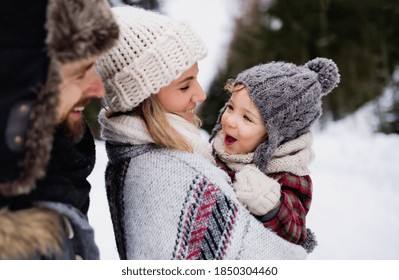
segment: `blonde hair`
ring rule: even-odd
[[[180,150],[184,151],[193,152],[193,148],[191,146],[184,137],[180,134],[171,126],[166,117],[166,111],[160,103],[158,99],[155,95],[151,95],[140,104],[138,108],[138,114],[143,120],[150,135],[154,139],[155,143],[166,148]]]
[[[232,94],[232,93],[240,90],[246,86],[240,83],[239,84],[235,84],[235,80],[231,78],[232,79],[228,79],[225,84],[224,89],[228,94]],[[240,86],[239,88],[235,88],[236,86]]]

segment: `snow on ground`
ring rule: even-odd
[[[399,157],[399,135],[373,134],[365,122],[371,119],[372,112],[369,105],[355,114],[341,121],[329,123],[324,130],[315,130],[313,147],[316,157],[310,167],[314,186],[314,193],[313,202],[308,217],[308,226],[316,233],[319,245],[308,259],[372,259],[399,259],[399,221],[398,217],[399,209],[399,171],[398,167]],[[96,239],[100,249],[102,259],[117,259],[111,222],[105,195],[104,182],[104,172],[107,160],[104,143],[97,141],[97,161],[95,170],[89,179],[93,185],[89,218],[96,231]]]
[[[114,235],[105,190],[105,169],[107,162],[107,157],[105,149],[105,143],[101,141],[96,141],[96,163],[95,168],[92,173],[88,178],[92,186],[90,198],[91,203],[88,214],[90,223],[93,227],[95,231],[95,238],[100,250],[100,258],[106,260],[119,259],[118,252],[117,254]]]
[[[314,230],[317,236],[319,245],[309,259],[399,259],[399,240],[397,236],[399,232],[399,188],[397,183],[399,179],[399,136],[373,133],[370,125],[373,121],[373,109],[372,105],[367,105],[353,115],[334,123],[330,123],[326,129],[322,131],[315,132],[314,142],[315,160],[311,165],[312,177],[314,185],[314,193],[313,202],[308,217],[308,226]]]
[[[314,186],[313,202],[308,217],[308,225],[316,234],[319,245],[308,259],[372,259],[399,259],[399,218],[399,188],[397,182],[399,182],[399,136],[374,133],[376,122],[373,112],[374,106],[370,104],[365,106],[356,113],[340,121],[330,123],[322,130],[315,128],[313,148],[316,156],[310,167]],[[204,40],[209,50],[208,57],[201,61],[199,79],[206,91],[210,83],[226,53],[227,45],[231,35],[232,23],[231,19],[237,16],[237,2],[230,0],[167,0],[163,11],[176,19],[188,21]],[[91,204],[89,219],[94,228],[102,259],[118,259],[104,185],[104,173],[107,160],[104,143],[97,140],[97,160],[95,169],[89,179],[92,185]]]

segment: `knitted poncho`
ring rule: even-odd
[[[119,254],[122,259],[304,259],[307,255],[303,247],[286,241],[267,229],[248,212],[237,200],[228,176],[203,155],[161,148],[152,143],[130,144],[137,141],[134,131],[141,135],[143,126],[138,118],[122,116],[109,119],[100,113],[100,122],[103,126],[102,135],[107,141],[107,150],[109,161],[106,172],[106,187]],[[198,133],[197,141],[202,141],[198,131],[188,129],[179,133]],[[129,131],[129,137],[122,133]],[[189,135],[186,139],[195,139]]]

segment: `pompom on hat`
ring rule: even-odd
[[[239,74],[234,81],[234,85],[243,84],[246,88],[250,97],[259,111],[267,130],[268,136],[266,140],[255,149],[254,153],[254,162],[259,169],[265,172],[269,160],[274,153],[277,147],[304,134],[309,131],[311,126],[322,114],[322,103],[321,98],[332,91],[340,83],[340,77],[337,66],[332,60],[324,58],[315,58],[302,66],[298,66],[291,63],[283,62],[273,62],[255,66],[244,71]],[[221,110],[216,124],[212,132],[211,141],[221,129],[221,117],[227,107],[225,105]]]
[[[152,94],[158,93],[161,88],[168,85],[198,61],[206,56],[207,51],[203,42],[189,25],[172,21],[170,18],[155,12],[129,6],[112,8],[120,27],[120,38],[118,44],[99,59],[96,64],[96,69],[101,76],[106,88],[106,93],[104,101],[108,111],[113,112],[127,112],[138,106],[144,100]]]

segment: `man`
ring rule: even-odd
[[[0,186],[0,259],[99,259],[98,249],[94,241],[93,231],[87,220],[90,185],[86,179],[93,169],[95,158],[94,139],[82,115],[83,109],[94,98],[101,98],[104,94],[104,87],[93,66],[98,56],[113,46],[119,36],[119,30],[106,0],[37,0],[34,5],[28,0],[3,1],[0,5]]]

